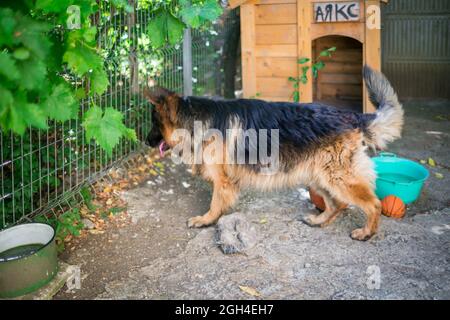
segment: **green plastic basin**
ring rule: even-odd
[[[57,273],[58,266],[57,261],[57,250],[55,242],[55,231],[51,226],[40,223],[26,223],[0,231],[0,298],[12,298],[32,292],[47,284]]]
[[[397,157],[395,154],[389,153],[380,153],[379,157],[371,158],[375,164],[375,169],[377,173],[376,188],[376,193],[378,198],[382,199],[389,195],[393,195],[401,198],[404,203],[407,204],[414,202],[419,196],[424,183],[429,176],[429,172],[421,165],[413,161],[406,159]]]

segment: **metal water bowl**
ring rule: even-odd
[[[8,228],[0,232],[0,298],[12,298],[32,292],[40,288],[52,280],[57,273],[58,266],[57,261],[57,248],[55,242],[55,231],[50,225],[39,223],[28,223]]]

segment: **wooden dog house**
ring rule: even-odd
[[[245,98],[255,97],[275,101],[291,101],[294,90],[293,85],[287,78],[300,76],[302,65],[297,64],[299,58],[315,58],[324,49],[334,46],[338,48],[331,58],[325,58],[325,68],[319,72],[318,78],[312,81],[311,69],[308,74],[308,83],[300,86],[300,102],[339,100],[356,101],[359,106],[363,105],[363,112],[372,112],[374,108],[369,101],[363,82],[361,71],[364,63],[376,70],[381,70],[381,35],[379,27],[369,27],[368,19],[373,19],[380,24],[380,0],[238,0],[230,0],[230,8],[240,6],[242,61],[243,94]]]

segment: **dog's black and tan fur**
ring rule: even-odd
[[[367,147],[382,149],[390,142],[400,137],[403,123],[403,110],[393,89],[386,78],[382,74],[365,67],[364,77],[372,102],[378,108],[375,114],[361,114],[316,104],[300,104],[281,102],[267,102],[259,100],[245,99],[216,101],[204,98],[192,97],[183,98],[165,89],[157,88],[145,90],[146,97],[155,105],[153,116],[154,125],[146,140],[150,146],[157,146],[162,139],[170,146],[174,146],[178,141],[172,141],[172,134],[175,129],[182,128],[192,130],[194,121],[201,121],[209,128],[214,128],[222,131],[238,127],[242,129],[279,129],[280,171],[273,175],[260,175],[255,165],[243,164],[199,164],[199,171],[204,178],[213,183],[213,193],[210,208],[206,214],[190,218],[187,224],[191,227],[200,227],[212,224],[237,201],[240,190],[245,187],[254,187],[264,190],[301,185],[311,186],[325,199],[326,209],[322,214],[308,216],[304,221],[311,226],[324,226],[335,220],[339,213],[349,203],[361,208],[368,217],[365,227],[352,231],[351,237],[358,240],[366,240],[377,232],[381,208],[380,203],[374,192],[375,173],[372,162],[366,152]]]

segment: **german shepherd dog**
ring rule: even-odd
[[[235,203],[242,188],[255,187],[265,191],[287,187],[302,185],[311,187],[324,198],[327,210],[317,215],[310,215],[303,220],[310,226],[325,226],[334,221],[342,210],[349,204],[360,207],[365,213],[367,217],[365,226],[352,231],[351,238],[358,240],[367,240],[377,232],[381,210],[381,205],[374,192],[376,175],[371,159],[366,152],[367,148],[382,149],[390,142],[400,137],[403,124],[403,110],[394,90],[384,75],[365,66],[362,71],[372,104],[378,109],[374,114],[362,114],[313,103],[308,104],[281,102],[269,102],[253,99],[218,100],[196,97],[182,97],[168,90],[159,87],[147,88],[143,91],[146,97],[155,107],[152,112],[153,126],[145,142],[153,148],[163,141],[169,147],[174,147],[180,141],[173,138],[173,133],[180,128],[193,132],[194,121],[202,121],[204,127],[214,129],[224,133],[228,129],[278,129],[279,170],[272,175],[262,174],[258,171],[262,165],[216,163],[193,165],[193,172],[197,172],[213,184],[213,193],[209,211],[203,215],[196,216],[188,220],[188,227],[203,227],[214,223]],[[246,151],[256,146],[245,145]]]

